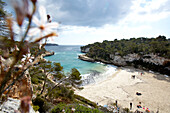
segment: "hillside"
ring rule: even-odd
[[[134,38],[118,40],[116,39],[113,41],[108,41],[106,40],[101,43],[97,42],[93,44],[91,44],[84,46],[81,47],[81,52],[82,52],[86,53],[86,57],[89,57],[95,60],[96,61],[100,61],[105,63],[112,64],[118,66],[133,66],[133,67],[142,69],[155,71],[160,73],[169,75],[170,71],[170,39],[166,39],[166,37],[164,36],[159,36],[155,38],[143,38],[145,37],[138,38]],[[83,57],[81,57],[79,58],[83,60]]]

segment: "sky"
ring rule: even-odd
[[[170,22],[170,0],[38,0],[38,6],[44,5],[46,9],[48,14],[51,15],[53,22],[59,22],[60,24],[57,32],[59,36],[54,38],[53,41],[49,41],[61,45],[85,45],[90,44],[96,42],[101,42],[104,40],[125,39],[143,37],[149,37],[147,38],[156,37],[162,34],[168,38],[170,37],[170,26],[169,28]],[[7,9],[11,7],[6,6]],[[7,0],[8,3],[11,0]]]

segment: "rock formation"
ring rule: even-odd
[[[151,70],[157,72],[161,72],[159,73],[165,74],[170,76],[170,59],[169,59],[162,57],[159,56],[152,53],[150,54],[141,55],[134,53],[132,54],[128,54],[125,56],[121,56],[118,54],[109,54],[110,58],[109,60],[105,60],[100,58],[96,58],[94,59],[87,56],[87,54],[85,55],[78,55],[79,59],[86,61],[93,62],[98,61],[108,64],[112,64],[118,66],[133,66],[133,67],[147,70]],[[81,52],[86,53],[88,53],[89,52],[89,48],[83,48],[82,50],[81,48]]]

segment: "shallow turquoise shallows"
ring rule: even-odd
[[[71,46],[62,45],[58,46],[45,46],[46,50],[50,51],[54,51],[55,53],[55,55],[47,57],[44,58],[53,62],[58,62],[64,67],[64,71],[65,73],[70,72],[71,69],[74,68],[78,69],[79,70],[81,74],[88,74],[94,72],[99,73],[97,72],[101,73],[107,70],[106,67],[108,67],[104,64],[98,63],[94,63],[83,61],[79,59],[78,60],[78,55],[83,53],[80,52],[80,46]]]

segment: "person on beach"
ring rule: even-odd
[[[130,111],[132,108],[132,103],[130,103]]]

